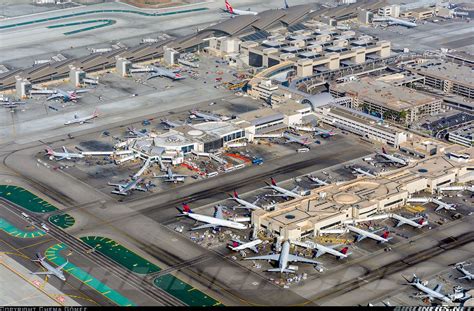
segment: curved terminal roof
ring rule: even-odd
[[[280,19],[280,21],[288,25],[292,24],[300,20],[306,15],[310,12],[313,7],[312,5],[297,5],[289,8],[284,11],[285,12],[285,16]]]
[[[278,21],[284,16],[286,15],[286,12],[282,10],[278,10],[274,9],[276,10],[268,10],[258,14],[259,19],[255,22],[251,26],[259,30],[264,30],[270,26],[271,25]]]
[[[307,104],[311,105],[313,112],[316,107],[319,107],[327,105],[333,101],[334,97],[329,93],[324,92],[326,93],[321,93],[304,98],[301,102],[303,104]]]
[[[202,31],[209,31],[209,30],[222,32],[228,35],[233,35],[235,34],[259,20],[259,17],[254,15],[245,15],[241,16],[238,16],[234,18],[231,18],[223,22],[209,27]]]

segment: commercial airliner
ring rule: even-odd
[[[171,167],[168,167],[167,169],[167,173],[164,175],[154,175],[154,178],[161,178],[165,180],[163,181],[176,183],[180,182],[184,182],[184,179],[189,176],[188,175],[184,175],[176,174],[173,173]]]
[[[284,132],[282,136],[284,138],[287,140],[286,143],[296,143],[306,147],[311,144],[311,142],[310,138],[302,136],[298,136],[287,132]]]
[[[226,8],[222,10],[232,16],[251,15],[256,15],[259,13],[257,12],[250,11],[250,9],[246,10],[242,10],[234,9],[228,1],[229,0],[225,0],[225,6]]]
[[[74,119],[69,120],[64,123],[66,125],[76,124],[80,124],[89,123],[88,121],[98,117],[99,115],[99,113],[97,109],[92,113],[94,114],[87,116],[83,117],[79,117],[76,115],[74,115]]]
[[[114,183],[108,183],[109,186],[114,186],[116,190],[112,191],[111,193],[122,195],[126,196],[130,194],[131,191],[136,190],[145,192],[149,190],[147,188],[143,188],[137,185],[143,181],[144,180],[140,178],[136,179],[133,179],[129,182],[124,184]]]
[[[471,265],[470,263],[466,264],[465,262],[460,262],[455,264],[454,268],[463,274],[463,276],[456,279],[465,279],[470,281],[474,280],[474,273],[471,272],[465,269],[466,266],[470,266]]]
[[[38,275],[53,275],[59,278],[60,280],[65,281],[66,279],[62,271],[64,267],[68,264],[68,263],[67,259],[66,262],[56,268],[52,267],[49,263],[46,262],[45,257],[42,257],[38,252],[36,255],[38,259],[32,260],[33,261],[38,262],[48,271],[40,272],[31,272],[31,274]]]
[[[379,155],[385,159],[387,160],[379,162],[386,162],[390,163],[399,164],[403,166],[405,166],[409,163],[403,159],[397,157],[393,155],[388,154],[385,149],[386,148],[382,148],[382,153],[377,153],[377,155]]]
[[[213,228],[214,230],[220,227],[227,227],[240,230],[248,229],[247,225],[237,222],[224,219],[222,211],[222,206],[219,205],[215,206],[216,210],[214,214],[214,217],[195,213],[190,209],[189,205],[183,203],[183,208],[178,210],[182,213],[178,216],[186,216],[197,221],[206,223],[206,224],[194,227],[190,230],[197,230],[207,228]]]
[[[204,122],[213,121],[218,122],[230,120],[230,117],[225,116],[221,116],[211,113],[204,112],[194,109],[190,111],[191,116],[195,116],[192,118],[196,119],[206,121]]]
[[[240,207],[246,208],[250,210],[259,210],[263,208],[255,204],[260,200],[258,199],[256,200],[252,203],[251,203],[240,198],[237,192],[237,191],[234,190],[233,195],[228,195],[231,197],[227,199],[233,200],[240,204],[242,206]]]
[[[380,236],[374,233],[380,231],[384,229],[381,229],[370,232],[350,225],[346,226],[348,230],[357,234],[355,242],[359,242],[365,238],[369,238],[377,241],[380,243],[385,243],[392,239],[391,237],[388,237],[389,233],[389,231],[384,231],[384,233]]]
[[[258,250],[256,246],[262,243],[263,241],[259,239],[254,240],[246,242],[244,242],[238,239],[232,239],[231,242],[233,242],[227,246],[234,251],[238,251],[247,249],[251,249],[254,253],[258,253]]]
[[[159,67],[152,65],[151,65],[144,68],[134,68],[130,69],[131,74],[132,73],[141,72],[146,72],[151,73],[147,79],[149,80],[150,79],[158,77],[165,77],[169,78],[173,80],[181,80],[185,78],[185,77],[181,75],[178,71],[179,70],[170,70],[165,68]]]
[[[57,99],[61,99],[65,102],[72,101],[74,102],[81,97],[76,94],[88,92],[90,90],[86,89],[82,89],[70,91],[65,91],[61,89],[54,89],[50,90],[48,89],[44,89],[42,90],[31,90],[30,93],[32,95],[47,95],[52,94],[46,99],[48,100]]]
[[[272,178],[271,179],[271,184],[266,183],[268,184],[263,188],[266,189],[272,189],[280,194],[268,194],[264,196],[276,196],[288,198],[299,198],[303,197],[299,194],[295,192],[299,187],[297,186],[293,189],[292,190],[288,190],[278,186],[277,185],[276,181]]]
[[[413,227],[417,228],[421,228],[427,225],[428,221],[422,216],[415,217],[409,219],[397,214],[391,214],[391,217],[397,220],[399,220],[398,221],[395,227],[399,227],[405,224],[407,224]]]
[[[423,298],[421,299],[427,298],[431,301],[435,300],[436,299],[442,301],[442,302],[451,303],[452,301],[450,298],[445,295],[441,293],[442,285],[438,284],[432,289],[423,284],[419,278],[414,274],[413,273],[413,277],[411,281],[410,281],[404,277],[403,278],[407,281],[409,285],[411,285],[421,291],[423,294],[416,295],[413,297],[419,298]]]
[[[280,254],[276,254],[245,258],[245,260],[265,260],[278,261],[278,268],[267,269],[268,272],[295,273],[295,270],[289,268],[289,262],[299,262],[311,264],[316,265],[320,265],[321,263],[314,260],[308,259],[304,257],[293,255],[289,253],[290,245],[289,241],[285,241],[282,246],[282,250],[281,250]]]
[[[323,245],[310,241],[303,242],[299,241],[291,241],[292,244],[306,248],[317,250],[315,257],[319,257],[327,253],[332,255],[338,258],[339,259],[346,258],[353,253],[348,253],[348,247],[344,247],[339,251],[335,249],[340,246],[342,245],[337,245],[327,246]]]
[[[84,156],[83,154],[75,153],[71,153],[67,151],[66,147],[62,146],[63,152],[55,152],[52,148],[48,147],[47,146],[46,151],[47,155],[49,155],[51,160],[54,159],[55,159],[58,161],[65,159],[70,160],[73,158],[84,158]]]

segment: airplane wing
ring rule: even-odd
[[[89,91],[91,90],[87,89],[81,89],[73,91],[77,94],[80,93],[90,92]]]
[[[254,252],[254,253],[258,253],[258,249],[257,249],[256,245],[250,247],[248,248]]]
[[[44,94],[44,95],[48,94],[52,94],[56,92],[53,90],[32,90],[31,89],[30,94],[35,94],[40,95]]]
[[[321,263],[314,260],[308,259],[307,258],[294,255],[289,254],[288,257],[288,261],[296,262],[300,262],[312,264],[316,265]]]
[[[63,96],[62,94],[56,93],[58,94],[54,94],[48,97],[47,100],[50,100],[58,98],[62,98]]]
[[[155,175],[157,176],[152,176],[155,178],[168,178],[168,175]]]
[[[149,190],[148,189],[138,186],[136,186],[135,189],[136,190],[145,192]]]
[[[288,197],[288,195],[284,194],[267,194],[264,196],[273,197]]]
[[[63,157],[56,158],[56,161],[60,161],[65,159],[67,158],[63,156]]]
[[[217,208],[216,211],[214,218],[215,217],[219,219],[224,219],[223,215],[222,210],[221,208]]]
[[[247,260],[271,260],[278,261],[280,256],[279,254],[271,254],[273,255],[255,256],[257,257],[244,258]]]
[[[437,284],[434,288],[433,290],[436,292],[440,293],[443,286],[442,284]]]
[[[109,186],[122,187],[124,186],[124,184],[112,183],[108,183]]]
[[[191,230],[196,230],[208,228],[214,228],[218,226],[214,224],[205,224],[203,225],[202,225],[191,228]]]
[[[67,261],[61,265],[56,268],[60,271],[68,264],[68,261]]]
[[[147,80],[152,79],[157,77],[161,77],[163,75],[160,73],[153,73],[155,74],[151,74],[147,79]]]
[[[40,275],[52,275],[53,273],[49,271],[45,271],[43,272],[31,272],[31,274]]]

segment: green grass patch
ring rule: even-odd
[[[76,278],[85,284],[98,292],[120,306],[135,306],[134,302],[123,296],[118,292],[112,289],[98,280],[94,277],[73,264],[69,262],[64,268],[64,272],[68,273]],[[67,249],[67,246],[63,243],[59,243],[48,248],[45,253],[45,257],[51,262],[59,266],[66,262],[66,259],[60,255],[60,251]]]
[[[11,236],[12,236],[20,238],[34,238],[43,236],[46,234],[44,231],[35,229],[36,230],[30,231],[25,231],[18,228],[11,224],[6,220],[2,218],[0,218],[0,230],[2,230]]]

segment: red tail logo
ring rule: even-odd
[[[423,219],[422,217],[418,222],[419,225],[423,225],[425,221],[424,217]]]
[[[386,239],[389,235],[389,231],[385,231],[382,236],[382,238]]]
[[[345,255],[345,253],[346,255],[348,251],[348,247],[344,247],[341,251],[341,253]]]
[[[225,0],[225,4],[226,8],[229,13],[233,14],[234,12],[232,7],[227,0]]]
[[[183,211],[186,212],[191,212],[191,210],[188,204],[184,203],[183,204]]]
[[[233,241],[232,245],[234,248],[239,246],[239,243],[235,241]]]
[[[238,198],[239,197],[237,192],[234,190],[234,191],[233,195],[234,193],[234,198]]]
[[[54,153],[53,149],[52,149],[48,147],[46,150],[46,151],[48,155],[52,155]]]
[[[271,178],[271,183],[274,187],[275,186],[277,185],[275,180],[273,179],[275,178]]]

